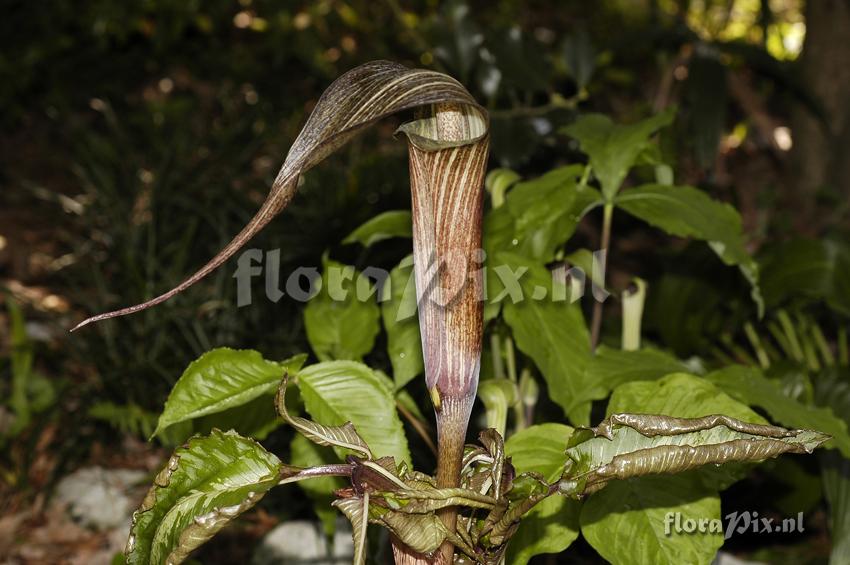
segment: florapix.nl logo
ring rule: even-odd
[[[752,534],[762,534],[769,535],[799,533],[804,532],[803,512],[798,512],[797,516],[791,517],[779,518],[760,515],[758,511],[734,511],[721,518],[712,518],[687,516],[680,512],[669,512],[664,515],[664,532],[666,536],[697,534],[722,534],[728,541],[733,535]]]
[[[400,264],[411,275],[400,281],[404,286],[402,302],[416,305],[425,299],[446,305],[477,276],[482,281],[480,300],[493,303],[508,300],[516,303],[526,300],[562,302],[575,302],[583,297],[588,286],[593,299],[603,303],[610,294],[595,281],[604,281],[605,250],[594,251],[588,258],[590,277],[582,266],[560,262],[549,270],[549,280],[529,282],[532,274],[528,266],[508,264],[485,264],[486,254],[484,250],[476,250],[470,260],[465,256],[459,260],[448,253],[438,261],[428,261],[422,275],[421,285],[426,291],[418,293],[412,272],[413,261],[410,257]],[[237,286],[237,307],[248,306],[254,302],[254,280],[262,278],[265,298],[275,304],[284,297],[300,302],[307,302],[324,290],[331,300],[342,302],[352,300],[364,301],[373,300],[384,301],[394,294],[391,287],[395,283],[388,270],[371,266],[356,271],[353,267],[329,262],[323,269],[313,266],[299,266],[284,276],[281,267],[281,249],[264,251],[254,248],[243,251],[237,261],[237,268],[233,276]],[[457,283],[453,288],[434,287],[438,273],[450,263],[455,273],[451,279]],[[487,277],[494,277],[498,283],[492,286],[487,283]],[[412,312],[399,312],[399,316],[410,316],[416,311]],[[492,296],[488,296],[488,289],[497,288]]]

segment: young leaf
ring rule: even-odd
[[[307,410],[313,418],[327,426],[338,426],[351,421],[375,457],[391,456],[398,463],[404,462],[411,463],[407,442],[402,425],[395,408],[395,401],[391,390],[379,375],[363,364],[350,361],[321,362],[307,367],[299,372],[297,383]]]
[[[567,297],[567,292],[561,283],[552,280],[552,276],[546,268],[529,262],[521,257],[506,253],[499,253],[498,259],[515,270],[521,267],[528,269],[527,274],[519,283],[521,294],[517,303],[506,299],[504,306],[505,321],[511,328],[518,347],[533,360],[542,373],[547,384],[550,397],[562,407],[572,422],[578,425],[589,424],[590,404],[586,399],[593,397],[593,389],[598,386],[586,376],[585,367],[591,357],[589,336],[580,307],[565,300],[557,301],[553,294],[557,290]],[[534,295],[546,293],[543,298]]]
[[[582,151],[588,155],[594,173],[600,182],[604,199],[610,203],[619,190],[626,176],[650,138],[657,130],[673,122],[674,110],[668,110],[645,120],[629,125],[615,124],[609,117],[599,114],[590,114],[582,116],[574,123],[564,128],[564,132],[578,140]]]
[[[133,517],[133,524],[126,548],[127,564],[151,565],[178,564],[185,560],[191,551],[203,544],[237,516],[254,506],[279,480],[282,466],[278,459],[255,442],[232,432],[214,430],[210,436],[191,438],[187,445],[176,450],[165,468],[157,475],[154,485]]]
[[[832,436],[831,440],[826,447],[836,446],[846,458],[850,455],[850,436],[845,422],[835,416],[831,409],[808,406],[786,396],[778,384],[766,378],[759,369],[741,366],[733,366],[708,374],[706,379],[728,394],[740,401],[764,409],[771,418],[784,425],[796,427],[817,429]]]
[[[393,379],[398,390],[424,371],[419,323],[416,313],[416,293],[413,276],[413,260],[411,255],[404,259],[391,271],[388,284],[384,286],[384,299],[381,306],[382,319],[387,336],[387,350],[393,369]]]
[[[533,556],[548,553],[561,553],[578,537],[580,502],[559,496],[551,496],[541,502],[524,517],[508,546],[507,561],[513,565],[525,565]],[[564,450],[573,429],[562,424],[548,423],[529,427],[511,436],[505,444],[505,450],[518,474],[534,471],[539,472],[548,482],[555,482],[560,476],[567,459]]]
[[[366,536],[369,520],[369,493],[366,491],[363,499],[355,497],[339,499],[334,501],[333,505],[341,511],[349,520],[352,526],[352,532],[354,544],[354,553],[352,565],[365,565],[366,561]]]
[[[615,203],[617,207],[674,236],[695,238],[706,241],[725,264],[737,266],[751,286],[751,295],[759,310],[760,314],[763,310],[763,304],[758,283],[759,276],[757,262],[747,253],[739,214],[731,205],[715,201],[704,192],[696,188],[685,186],[643,185],[623,192],[617,196]]]
[[[360,275],[352,267],[343,265],[334,261],[326,260],[321,291],[309,301],[303,311],[305,328],[309,342],[317,357],[322,361],[343,360],[361,361],[362,357],[372,350],[376,336],[379,332],[379,321],[380,311],[371,292],[368,288],[362,296],[357,296],[361,291],[357,282]]]
[[[251,350],[236,350],[228,348],[217,348],[206,353],[189,365],[171,391],[153,435],[158,435],[165,429],[174,424],[217,413],[243,405],[261,396],[273,394],[285,372],[293,374],[299,370],[306,359],[306,355],[298,355],[282,362],[265,361],[259,352]]]
[[[305,437],[318,445],[335,447],[340,449],[353,451],[368,459],[372,459],[372,454],[367,443],[362,439],[351,422],[347,421],[340,425],[324,425],[299,417],[290,416],[286,407],[286,391],[288,384],[288,380],[284,379],[280,386],[276,402],[278,410],[283,419],[295,428]]]
[[[712,415],[699,418],[684,418],[647,414],[615,414],[608,417],[597,428],[577,430],[572,436],[566,453],[569,459],[559,486],[562,493],[575,498],[597,491],[614,479],[627,479],[646,475],[679,473],[706,465],[746,461],[758,461],[787,453],[810,453],[830,437],[820,432],[809,430],[789,430],[773,426],[743,422],[726,416]]]
[[[386,61],[375,61],[360,66],[346,73],[333,82],[324,93],[292,146],[264,204],[251,221],[209,262],[178,286],[144,303],[88,318],[73,328],[78,329],[92,322],[134,313],[161,303],[188,288],[220,266],[231,257],[286,207],[296,193],[299,177],[377,120],[403,110],[440,103],[479,107],[462,85],[450,77],[433,71],[408,69],[398,64]],[[477,112],[486,123],[482,109]]]
[[[411,212],[407,210],[396,210],[381,213],[364,223],[353,231],[343,240],[343,244],[358,243],[368,248],[379,241],[396,237],[412,237],[412,223]]]

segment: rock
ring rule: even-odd
[[[128,493],[135,485],[147,479],[148,474],[143,471],[120,469],[111,470],[100,467],[90,467],[80,469],[62,479],[57,486],[57,500],[67,505],[69,514],[80,524],[102,531],[126,525],[138,501],[135,496],[131,498]]]
[[[337,521],[336,529],[333,541],[333,547],[329,547],[321,526],[318,522],[302,521],[292,521],[281,524],[268,533],[255,551],[251,565],[349,565],[353,558],[353,545],[352,532],[349,523],[342,519]]]
[[[711,565],[766,565],[768,564],[758,561],[751,561],[745,560],[727,552],[719,551]]]

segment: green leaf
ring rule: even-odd
[[[837,447],[845,457],[850,456],[850,440],[846,423],[834,415],[831,409],[808,406],[785,396],[777,383],[766,378],[759,369],[741,366],[733,366],[708,374],[706,379],[728,394],[740,401],[763,409],[775,421],[785,426],[815,429],[830,435],[833,439],[825,447]]]
[[[770,306],[775,306],[788,299],[798,296],[803,296],[826,301],[830,306],[846,315],[850,315],[850,246],[837,240],[823,239],[817,240],[795,239],[774,248],[764,259],[761,280],[766,303]]]
[[[490,170],[485,179],[485,188],[491,197],[493,208],[498,208],[504,203],[506,191],[517,182],[521,178],[519,174],[510,169],[500,168]]]
[[[688,374],[675,373],[654,381],[635,381],[619,386],[614,392],[607,407],[607,415],[625,412],[635,412],[661,414],[683,418],[696,418],[713,414],[723,414],[745,422],[767,424],[766,420],[746,405],[725,394],[705,379]],[[697,472],[705,484],[716,489],[724,489],[743,478],[748,470],[749,464],[730,464],[717,468],[704,468]]]
[[[252,507],[278,482],[281,469],[280,461],[254,441],[240,436],[234,432],[221,432],[215,429],[210,436],[191,438],[187,445],[176,450],[166,466],[156,477],[155,483],[134,515],[132,528],[126,551],[127,563],[144,565],[177,564],[185,560],[191,551],[203,544],[237,516]]]
[[[739,213],[730,205],[714,200],[701,190],[687,186],[643,185],[623,192],[617,196],[615,203],[617,207],[674,236],[695,238],[706,241],[725,264],[738,267],[751,286],[751,295],[761,314],[764,308],[758,283],[759,279],[758,265],[746,250]]]
[[[673,531],[667,536],[666,519],[678,512],[682,523],[688,520],[710,519],[720,525],[720,505],[715,486],[724,486],[734,480],[717,475],[715,470],[710,468],[673,476],[647,476],[610,482],[607,487],[594,494],[585,502],[581,515],[582,534],[604,558],[615,564],[640,562],[668,564],[710,562],[723,541],[722,532],[705,531],[689,533]],[[615,390],[608,407],[608,414],[628,411],[665,414],[682,418],[696,418],[712,414],[725,414],[739,420],[761,424],[766,421],[748,407],[728,396],[703,378],[685,374],[674,374],[654,381],[641,381],[624,384]]]
[[[578,164],[555,169],[538,178],[518,183],[508,192],[503,206],[491,210],[484,219],[483,228],[484,247],[488,257],[494,257],[497,253],[507,251],[547,262],[552,260],[556,249],[570,238],[582,216],[600,200],[598,192],[590,187],[579,188],[577,181],[583,170]]]
[[[581,503],[561,496],[551,496],[539,503],[522,520],[508,547],[507,562],[513,565],[525,565],[533,556],[548,553],[559,553],[567,548],[578,536]],[[512,458],[512,462],[518,474],[535,471],[541,473],[547,481],[554,482],[561,474],[566,461],[564,449],[573,430],[569,426],[553,423],[548,423],[529,427],[510,437],[505,444],[506,455]]]
[[[594,173],[599,180],[606,201],[612,201],[632,166],[652,135],[659,129],[673,122],[674,110],[668,110],[642,121],[630,125],[615,124],[609,117],[599,114],[589,114],[582,116],[574,123],[564,128],[564,132],[578,140],[582,151],[588,155]]]
[[[307,356],[299,355],[282,362],[264,360],[260,353],[252,350],[236,350],[228,348],[219,348],[207,352],[189,365],[171,391],[153,435],[158,435],[166,428],[174,424],[217,413],[243,405],[261,396],[273,394],[285,372],[297,373]]]
[[[715,491],[706,488],[693,476],[687,474],[678,476],[659,476],[613,482],[610,486],[593,495],[584,503],[581,513],[581,532],[584,537],[604,559],[615,565],[632,565],[638,563],[651,563],[655,565],[679,565],[685,563],[710,563],[725,540],[721,530],[688,533],[671,530],[668,536],[666,523],[679,512],[682,523],[688,520],[710,520],[715,524],[720,524],[720,500]]]
[[[649,348],[632,351],[614,349],[601,345],[597,349],[595,354],[585,368],[586,375],[585,380],[597,386],[589,391],[593,393],[588,399],[595,400],[604,398],[619,386],[628,382],[654,380],[670,374],[688,371],[688,367],[674,357],[664,352]]]
[[[625,412],[635,412],[659,414],[684,418],[696,418],[713,414],[722,414],[746,422],[762,424],[768,422],[746,405],[729,396],[704,378],[682,373],[675,373],[654,381],[640,381],[627,383],[615,389],[607,408],[607,415]]]
[[[412,225],[411,212],[407,210],[386,211],[372,218],[354,230],[343,240],[343,244],[359,243],[367,248],[380,241],[396,237],[412,237]]]
[[[395,408],[394,392],[379,375],[363,364],[351,361],[322,362],[307,367],[299,372],[297,383],[307,410],[313,418],[327,426],[337,426],[351,421],[375,457],[392,456],[397,463],[410,463],[410,456],[402,425]]]
[[[413,260],[412,255],[402,260],[391,272],[388,284],[384,286],[384,300],[381,306],[382,317],[387,336],[387,350],[393,369],[393,376],[396,388],[400,389],[417,376],[424,372],[424,366],[417,309],[415,284],[413,276]]]
[[[553,281],[550,272],[544,267],[529,262],[521,257],[506,253],[499,253],[499,259],[513,269],[524,267],[528,269],[527,275],[520,281],[522,299],[516,303],[505,298],[504,311],[505,320],[510,327],[519,349],[532,358],[546,380],[550,397],[561,406],[575,425],[589,425],[590,403],[585,399],[592,398],[598,388],[586,375],[585,367],[591,357],[589,336],[580,307],[565,300],[553,300],[553,291],[568,297],[567,291],[562,283]],[[538,297],[545,293],[544,299]]]
[[[308,302],[304,310],[304,321],[308,340],[316,355],[321,361],[340,360],[361,360],[365,354],[371,351],[380,328],[379,323],[380,311],[374,299],[364,285],[355,283],[360,276],[353,268],[327,259],[322,280],[322,290]]]
[[[698,418],[683,418],[653,414],[634,414],[623,413],[611,415],[595,428],[580,428],[573,434],[567,448],[568,461],[559,488],[566,495],[576,497],[599,490],[615,479],[624,479],[657,474],[674,474],[713,464],[759,461],[786,453],[810,453],[830,437],[820,432],[811,430],[789,430],[774,426],[744,422],[727,416],[714,414]]]
[[[283,424],[275,409],[275,394],[265,394],[242,405],[217,413],[201,417],[192,422],[191,430],[196,434],[208,435],[215,428],[226,430],[233,430],[247,437],[259,440],[263,440],[274,430]],[[174,428],[170,427],[162,431],[169,434]]]

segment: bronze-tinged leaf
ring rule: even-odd
[[[352,422],[347,422],[341,426],[326,426],[301,417],[289,416],[285,403],[285,396],[288,380],[285,376],[277,393],[276,403],[278,411],[285,421],[295,428],[308,439],[319,445],[336,447],[353,451],[368,459],[372,459],[372,453],[365,441],[359,436]]]
[[[809,430],[790,430],[774,426],[746,423],[723,415],[712,415],[693,419],[643,414],[613,414],[594,429],[577,429],[570,440],[566,451],[568,461],[559,485],[560,493],[576,498],[592,493],[604,487],[611,479],[623,479],[653,474],[678,473],[706,465],[745,461],[759,461],[786,453],[810,453],[830,438],[825,433]]]
[[[76,326],[75,330],[93,322],[134,313],[161,303],[188,288],[222,265],[285,208],[296,193],[299,177],[375,121],[399,111],[432,104],[447,103],[456,104],[461,107],[478,105],[462,85],[450,77],[433,71],[410,69],[390,61],[375,61],[358,67],[346,73],[333,82],[323,94],[291,148],[265,202],[251,221],[212,259],[194,274],[174,288],[146,302],[88,318]],[[478,116],[485,116],[483,110],[477,110]]]

